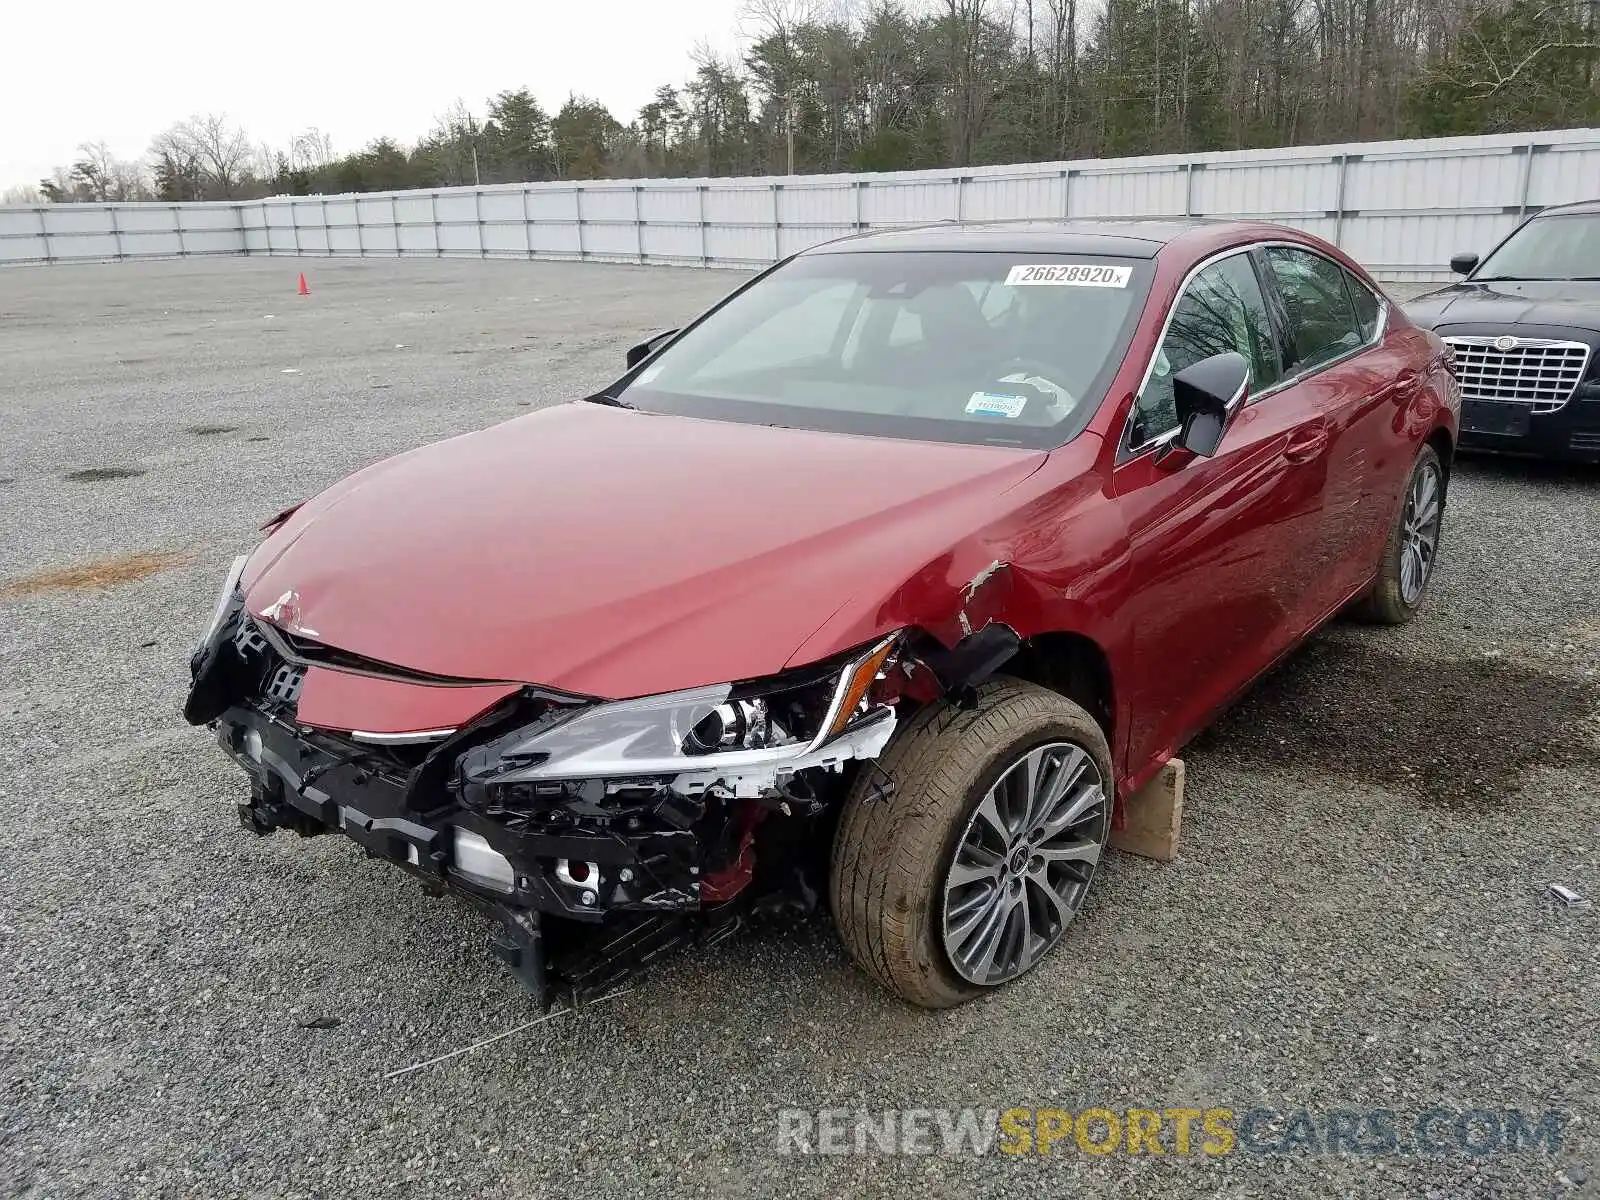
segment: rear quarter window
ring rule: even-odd
[[[1346,272],[1346,282],[1354,307],[1359,328],[1364,343],[1372,341],[1377,335],[1382,312],[1382,301],[1376,293],[1354,274]]]

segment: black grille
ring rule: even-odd
[[[289,707],[297,705],[305,675],[305,668],[296,664],[280,663],[266,680],[263,690],[264,698]]]
[[[292,713],[296,708],[305,676],[305,666],[287,660],[279,653],[272,642],[252,619],[247,616],[242,618],[233,640],[235,652],[246,668],[246,674],[251,683],[247,698],[259,702],[264,708]]]
[[[269,652],[270,646],[267,640],[261,633],[252,620],[247,617],[242,617],[234,638],[235,650],[244,658],[254,658]]]

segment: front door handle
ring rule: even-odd
[[[1330,440],[1326,421],[1320,421],[1301,427],[1292,434],[1284,452],[1284,458],[1293,463],[1306,463],[1318,457],[1327,447]]]

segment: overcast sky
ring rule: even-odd
[[[284,147],[292,135],[314,125],[332,136],[336,152],[349,152],[384,134],[412,143],[459,97],[481,115],[487,96],[528,85],[551,112],[573,91],[598,98],[625,124],[662,83],[680,84],[690,75],[690,51],[703,39],[724,54],[736,46],[739,0],[491,0],[450,4],[434,0],[321,0],[311,3],[174,0],[150,5],[121,0],[17,0],[0,6],[0,188],[35,183],[56,165],[70,165],[80,143],[105,138],[118,158],[142,158],[157,131],[196,112],[223,112],[247,130],[253,141]]]

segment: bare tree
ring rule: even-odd
[[[90,199],[82,182],[74,177],[68,168],[57,166],[50,175],[39,180],[38,187],[44,201],[50,203],[72,203]]]
[[[945,75],[948,99],[946,122],[949,134],[947,143],[953,166],[966,166],[972,163],[975,144],[985,122],[991,98],[992,84],[985,76],[985,42],[991,19],[990,0],[942,0],[941,16],[944,25]]]
[[[690,118],[703,152],[705,174],[732,173],[748,168],[746,136],[749,122],[748,95],[737,61],[719,54],[708,41],[702,40],[690,52],[696,75],[684,89],[690,101]]]
[[[145,198],[146,192],[142,168],[138,164],[120,159],[112,152],[108,144],[103,140],[79,144],[77,158],[72,166],[70,176],[83,198],[101,202],[123,202]]]
[[[85,142],[78,146],[78,158],[71,169],[71,177],[87,191],[89,198],[103,202],[113,199],[117,169],[115,159],[107,143],[103,139],[94,143]]]
[[[1470,94],[1480,98],[1493,96],[1516,84],[1525,72],[1535,72],[1540,59],[1561,50],[1597,50],[1600,45],[1588,38],[1565,36],[1544,37],[1531,46],[1518,45],[1514,47],[1487,42],[1475,29],[1469,28],[1458,46],[1461,63],[1453,78]],[[1542,7],[1532,15],[1532,24],[1567,30],[1577,28],[1564,20],[1570,6],[1563,4],[1550,4]]]
[[[257,180],[270,181],[276,178],[280,162],[288,162],[287,156],[276,150],[264,140],[253,147],[248,171]]]
[[[1076,106],[1078,91],[1076,66],[1078,57],[1078,0],[1046,0],[1048,12],[1048,46],[1045,58],[1046,75],[1049,82],[1048,97],[1049,130],[1057,155],[1067,157],[1076,147]]]
[[[166,200],[183,201],[203,199],[204,190],[203,173],[197,149],[179,126],[174,126],[153,138],[149,155],[159,197]]]
[[[159,157],[164,152],[175,162],[197,169],[205,181],[208,197],[232,198],[238,189],[253,155],[251,144],[243,130],[229,122],[224,114],[197,115],[175,125],[157,137],[153,150]]]
[[[781,106],[786,144],[786,174],[795,172],[795,125],[798,76],[795,31],[814,20],[814,7],[810,0],[744,0],[739,16],[741,33],[757,42],[770,40],[777,46],[781,63],[781,77],[773,81],[779,93],[775,98]]]
[[[292,137],[289,152],[290,163],[293,168],[307,170],[318,170],[331,164],[336,157],[331,136],[313,126]]]

